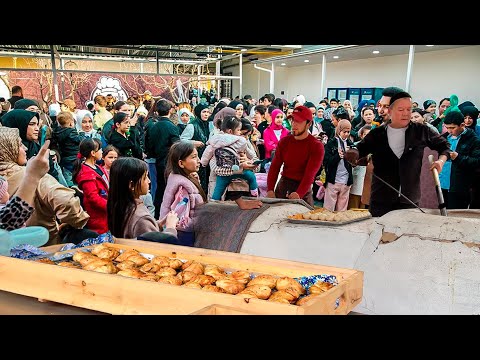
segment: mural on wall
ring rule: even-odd
[[[126,92],[122,87],[119,79],[114,78],[105,76],[101,76],[92,92],[90,97],[90,101],[94,99],[96,95],[101,95],[106,96],[110,94],[118,101],[125,101],[129,98]]]
[[[118,100],[124,100],[133,95],[142,94],[147,90],[151,91],[154,97],[164,98],[176,102],[187,99],[192,78],[181,76],[170,76],[166,77],[153,75],[95,73],[59,72],[57,76],[58,88],[60,100],[67,98],[73,99],[79,109],[84,109],[86,101],[92,100],[95,95],[100,94],[104,95],[111,94]],[[40,105],[48,105],[55,101],[53,86],[53,76],[51,72],[45,71],[5,71],[1,78],[9,90],[15,85],[22,86],[24,97],[39,101]]]

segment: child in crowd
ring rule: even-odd
[[[325,187],[324,208],[333,211],[346,211],[348,206],[350,188],[353,182],[352,166],[344,159],[344,155],[349,147],[354,147],[353,142],[349,139],[351,128],[351,124],[349,120],[343,119],[339,121],[335,131],[335,137],[329,140],[325,148],[324,164],[326,173]]]
[[[72,175],[79,188],[83,193],[83,206],[85,210],[90,216],[87,224],[87,228],[100,234],[108,232],[107,209],[108,189],[109,187],[108,176],[102,167],[95,163],[102,158],[101,140],[97,139],[87,138],[80,143],[79,151],[79,155],[75,162],[74,170]]]
[[[277,145],[281,138],[287,137],[290,133],[288,129],[283,126],[285,115],[280,109],[276,109],[272,111],[272,121],[270,125],[266,128],[263,134],[265,150],[265,158],[270,159],[273,157],[272,154],[276,149]]]
[[[143,153],[140,145],[140,141],[137,136],[137,132],[131,131],[130,116],[127,114],[122,112],[118,112],[114,115],[113,119],[115,130],[112,132],[109,143],[117,148],[120,156],[132,156],[138,159],[143,159]]]
[[[107,145],[103,151],[103,163],[104,163],[103,167],[107,175],[110,179],[110,169],[114,161],[118,159],[119,155],[119,151],[115,147],[111,145]],[[150,192],[145,195],[141,195],[140,198],[151,214],[154,217],[155,209],[152,196]]]
[[[217,170],[217,176],[215,188],[211,199],[220,201],[228,185],[233,178],[241,178],[247,180],[251,195],[257,198],[258,194],[258,187],[255,175],[251,170],[242,170],[239,166],[239,157],[240,153],[245,153],[249,159],[253,159],[257,155],[247,145],[247,140],[241,136],[242,123],[241,120],[234,116],[228,116],[221,122],[221,132],[211,137],[203,154],[201,159],[201,163],[205,168],[215,155],[216,166],[222,168],[231,169],[239,173],[238,174],[221,176]]]
[[[9,197],[8,188],[8,181],[2,176],[0,176],[0,209],[4,207],[8,201],[10,196]]]
[[[164,221],[158,221],[153,217],[144,204],[140,197],[148,193],[150,181],[148,177],[148,170],[147,165],[144,161],[130,157],[121,157],[113,162],[110,172],[110,186],[107,204],[107,215],[109,228],[113,236],[123,238],[135,239],[143,234],[153,232],[159,232],[165,223],[165,233],[169,233],[177,238],[177,232],[175,228],[178,222],[178,218],[174,212],[167,212]]]
[[[60,165],[62,169],[63,175],[69,187],[74,185],[72,175],[73,169],[73,165],[79,151],[79,146],[81,142],[85,137],[79,134],[78,133],[75,127],[75,120],[71,112],[63,111],[58,114],[57,119],[59,126],[54,129],[53,134],[53,141],[57,144],[61,159],[60,161]]]
[[[182,228],[177,228],[178,234],[178,239],[181,245],[193,246],[195,240],[194,229],[194,215],[196,208],[200,205],[204,204],[207,200],[206,194],[200,184],[200,181],[197,173],[200,167],[200,163],[197,150],[191,141],[186,140],[182,140],[173,144],[169,151],[166,168],[166,173],[168,177],[165,191],[161,205],[160,214],[160,219],[164,219],[170,211],[174,209],[176,200],[178,198],[177,193],[182,191],[181,197],[187,196],[190,210],[185,219]]]
[[[110,172],[110,169],[114,161],[118,159],[119,155],[119,151],[112,145],[107,145],[103,151],[102,155],[104,164],[103,167],[109,179]]]
[[[361,201],[363,190],[366,171],[366,166],[358,165],[352,169],[353,183],[350,189],[349,195],[349,199],[348,208],[365,208],[365,205]],[[354,146],[365,137],[372,129],[372,125],[368,124],[359,129],[358,134],[360,140],[354,143]]]

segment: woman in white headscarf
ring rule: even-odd
[[[86,137],[95,138],[101,141],[101,136],[93,126],[93,115],[90,111],[86,110],[78,110],[76,113],[76,128],[78,133]]]

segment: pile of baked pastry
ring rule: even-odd
[[[322,208],[311,211],[303,213],[297,214],[290,217],[293,219],[299,219],[316,220],[334,222],[341,222],[355,220],[370,217],[370,214],[368,210],[348,210],[340,212],[335,212]]]
[[[333,287],[333,285],[325,282],[317,282],[309,288],[309,295],[305,296],[306,292],[302,285],[294,279],[289,277],[277,277],[270,275],[258,275],[254,277],[247,271],[239,270],[228,273],[218,266],[211,264],[205,265],[193,260],[185,261],[175,258],[171,258],[164,256],[155,256],[151,261],[134,249],[129,249],[120,253],[119,249],[103,244],[94,246],[91,252],[77,251],[73,257],[73,262],[69,261],[58,262],[57,265],[82,269],[140,279],[199,289],[206,291],[225,293],[240,296],[247,299],[256,298],[280,303],[302,305],[313,297],[319,295]],[[56,263],[48,259],[42,259],[38,261],[54,264]]]

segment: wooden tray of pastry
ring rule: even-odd
[[[288,222],[300,224],[314,224],[332,226],[338,226],[352,223],[365,220],[372,217],[371,213],[366,209],[352,209],[342,212],[333,211],[333,212],[323,208],[319,208],[308,212],[291,215],[287,218]]]
[[[137,240],[116,239],[114,244],[106,243],[106,251],[116,251],[122,254],[135,250],[148,259],[135,258],[135,261],[142,260],[144,266],[152,266],[153,258],[167,258],[173,263],[185,265],[187,261],[219,267],[257,275],[261,274],[279,279],[323,274],[334,275],[338,281],[338,285],[325,289],[311,297],[304,297],[300,305],[259,299],[247,294],[236,294],[208,291],[202,288],[170,283],[165,278],[171,279],[178,276],[162,276],[163,282],[153,274],[146,277],[139,277],[136,271],[123,276],[118,273],[103,273],[98,271],[109,272],[110,264],[99,263],[99,269],[92,271],[86,270],[86,266],[78,268],[76,264],[61,266],[38,261],[26,260],[0,256],[0,290],[7,291],[36,298],[114,314],[225,314],[229,313],[244,314],[347,314],[362,301],[363,287],[363,272],[355,270],[219,251],[171,245]],[[93,250],[93,247],[69,250],[77,260],[85,256],[85,249]],[[51,253],[60,250],[61,245],[54,245],[43,249]]]

